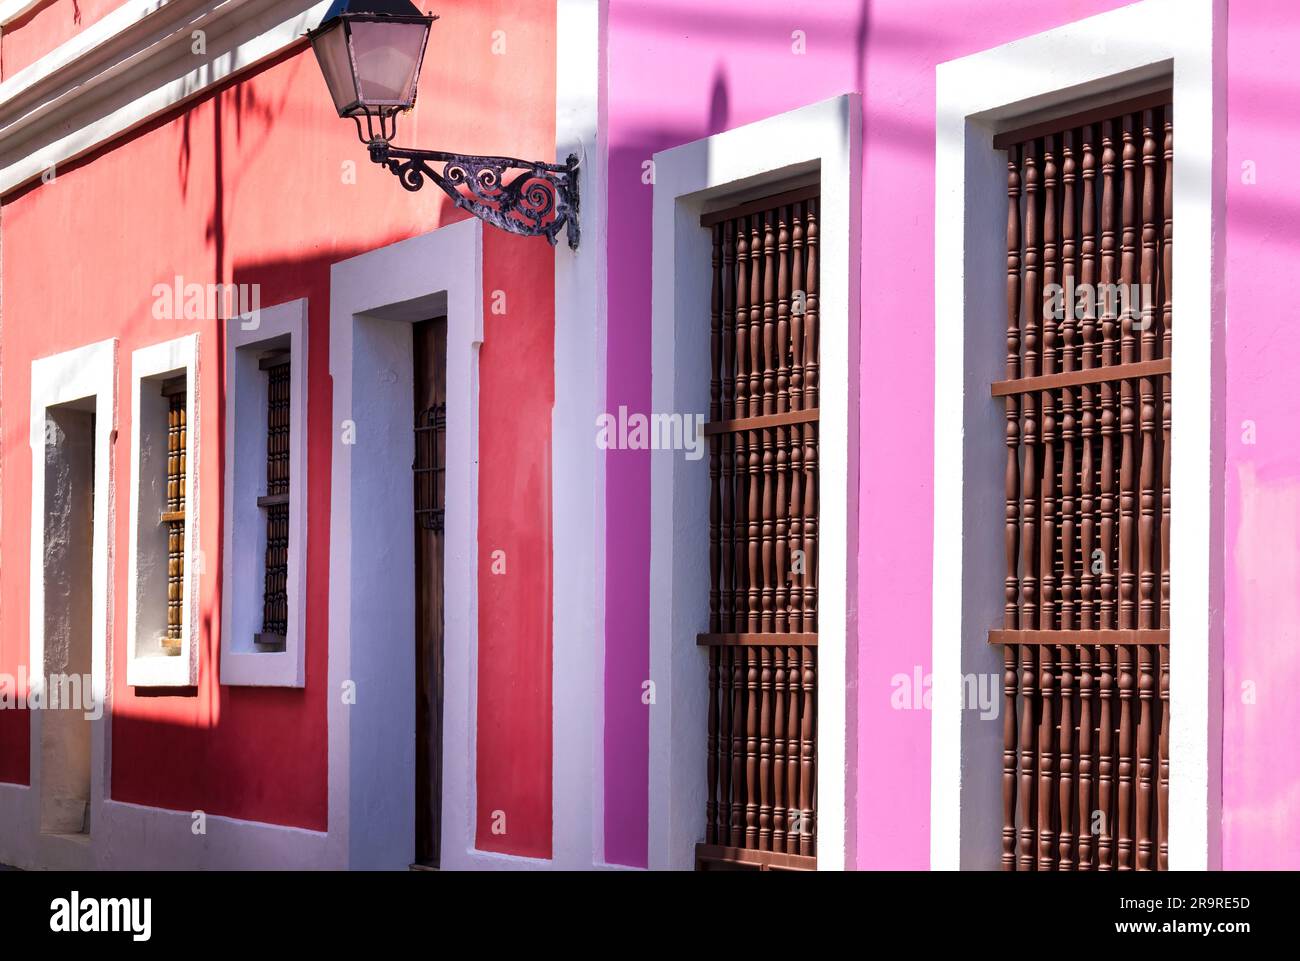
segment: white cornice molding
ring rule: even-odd
[[[0,27],[5,26],[23,16],[38,4],[41,0],[0,0]]]
[[[217,84],[281,52],[318,24],[329,4],[326,0],[172,0],[128,0],[121,7],[0,84],[0,195],[129,131]],[[204,30],[206,49],[202,55],[191,52],[195,30]]]

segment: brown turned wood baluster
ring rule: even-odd
[[[761,555],[761,524],[763,485],[763,466],[764,446],[761,441],[762,431],[746,431],[748,446],[748,492],[749,496],[747,537],[748,595],[747,604],[749,633],[758,633],[763,630],[761,620],[761,596],[763,579],[760,567]]]
[[[1120,584],[1119,625],[1122,630],[1136,628],[1136,553],[1135,535],[1137,470],[1134,438],[1136,417],[1134,384],[1130,377],[1121,381],[1121,427],[1119,552]],[[1133,647],[1124,643],[1118,648],[1120,697],[1118,823],[1118,870],[1132,870],[1134,851],[1133,814],[1134,763],[1133,750]],[[1138,152],[1134,137],[1134,120],[1132,114],[1124,116],[1122,123],[1122,156],[1123,178],[1122,198],[1121,279],[1122,290],[1128,291],[1136,280],[1137,190],[1135,182]],[[1137,360],[1132,302],[1121,299],[1121,362],[1127,364]]]
[[[1037,687],[1035,645],[1023,643],[1020,647],[1021,664],[1020,687],[1021,701],[1019,731],[1020,764],[1019,787],[1019,816],[1020,832],[1018,854],[1018,869],[1022,871],[1035,870],[1036,817],[1035,800],[1035,755],[1034,751],[1036,694]]]
[[[764,252],[763,241],[762,214],[755,214],[749,218],[750,232],[749,254],[750,258],[749,283],[749,323],[748,327],[750,367],[749,371],[748,416],[755,417],[763,414],[764,386],[764,365],[762,335],[763,329],[763,296],[762,277]]]
[[[1038,736],[1039,757],[1038,814],[1039,859],[1038,871],[1050,871],[1054,869],[1056,854],[1052,819],[1055,788],[1053,768],[1055,755],[1054,688],[1053,645],[1042,644],[1039,653],[1039,688],[1038,693],[1040,721]]]
[[[1112,828],[1114,785],[1113,757],[1114,745],[1114,730],[1112,714],[1114,646],[1102,643],[1099,647],[1099,696],[1100,700],[1098,728],[1099,738],[1098,805],[1097,814],[1099,831],[1097,842],[1098,869],[1102,871],[1112,871],[1114,851]]]
[[[1172,104],[1164,108],[1164,165],[1162,271],[1163,290],[1162,307],[1162,359],[1172,360],[1173,287],[1172,282],[1173,250],[1173,157]],[[1161,628],[1169,629],[1170,592],[1169,554],[1171,453],[1170,436],[1172,410],[1171,375],[1166,373],[1162,378],[1162,480],[1161,563]]]
[[[1067,386],[1060,391],[1061,450],[1060,547],[1061,568],[1059,628],[1065,633],[1075,630],[1075,583],[1074,566],[1077,504],[1075,453],[1076,431],[1073,390]],[[1074,645],[1066,643],[1059,647],[1061,671],[1058,766],[1059,870],[1072,870],[1074,866],[1075,831],[1073,825],[1075,777]],[[1062,283],[1067,291],[1075,288],[1077,246],[1076,223],[1076,168],[1074,131],[1063,134],[1061,172],[1062,195],[1061,240]],[[1075,370],[1075,311],[1072,297],[1063,303],[1064,311],[1060,324],[1061,341],[1060,366],[1063,373]]]
[[[807,482],[803,460],[804,447],[802,429],[796,424],[789,429],[789,489],[788,500],[790,568],[786,576],[788,581],[788,597],[789,631],[797,633],[804,632],[804,590],[803,586],[806,551],[803,516],[804,502],[804,486]]]
[[[751,849],[758,848],[759,824],[759,715],[760,688],[759,671],[759,652],[757,647],[745,645],[746,679],[745,763],[745,790],[746,796],[744,846]]]
[[[1173,190],[1172,164],[1173,160],[1172,105],[1164,107],[1164,141],[1163,244],[1162,357],[1169,360],[1172,356],[1172,316]],[[1171,412],[1171,375],[1162,375],[1162,428],[1161,589],[1160,626],[1166,630],[1170,628],[1170,589],[1169,558],[1171,449],[1170,442]],[[1162,645],[1158,650],[1159,664],[1160,715],[1159,724],[1159,789],[1158,793],[1159,837],[1158,869],[1168,870],[1169,716],[1169,649]]]
[[[1094,445],[1096,432],[1093,385],[1082,385],[1080,393],[1081,479],[1080,528],[1081,551],[1079,625],[1082,630],[1093,630],[1098,626],[1094,619],[1095,591],[1094,557],[1096,530],[1096,518]],[[1095,127],[1084,127],[1082,138],[1082,185],[1081,228],[1082,236],[1080,270],[1081,283],[1086,290],[1095,290],[1096,279],[1095,194],[1096,165],[1094,151]],[[1096,366],[1096,322],[1095,297],[1085,301],[1081,325],[1081,341],[1080,358],[1082,369],[1091,370]]]
[[[1155,383],[1150,376],[1140,378],[1140,414],[1141,448],[1140,461],[1139,586],[1138,627],[1146,629],[1156,628],[1154,546],[1157,505],[1155,444],[1156,416]],[[1155,361],[1157,354],[1157,341],[1153,295],[1157,285],[1157,242],[1156,137],[1152,110],[1143,113],[1143,134],[1142,247],[1140,275],[1143,300],[1141,316],[1140,357],[1143,362]]]
[[[759,432],[763,443],[762,476],[763,497],[761,507],[761,549],[762,593],[761,597],[762,613],[761,623],[763,632],[770,633],[775,630],[775,593],[776,589],[775,554],[776,443],[774,429],[767,428]]]
[[[1075,743],[1074,710],[1073,700],[1074,682],[1073,658],[1075,649],[1070,643],[1059,646],[1061,668],[1059,738],[1059,803],[1058,814],[1060,827],[1058,844],[1059,857],[1058,870],[1067,871],[1074,869],[1074,832],[1072,828],[1072,818],[1074,810],[1074,780],[1073,757]]]
[[[1028,391],[1022,397],[1024,463],[1021,483],[1020,622],[1025,630],[1038,626],[1038,559],[1036,546],[1038,482],[1038,449],[1036,392]],[[1024,313],[1023,334],[1023,377],[1030,378],[1039,375],[1038,360],[1039,318],[1042,312],[1042,295],[1039,270],[1038,196],[1039,178],[1035,143],[1029,142],[1024,145],[1022,180],[1026,197],[1024,225],[1024,273],[1022,307]]]
[[[800,570],[806,569],[801,559],[805,556],[803,512],[803,492],[805,481],[803,462],[803,429],[797,425],[789,428],[790,462],[789,515],[789,542],[791,569],[787,576],[789,591],[789,630],[801,633],[804,629],[804,598],[803,575],[793,570],[797,562]],[[791,351],[790,397],[791,410],[805,409],[803,385],[805,307],[803,203],[795,203],[790,214],[792,222],[790,259],[791,321],[790,331]]]
[[[1010,394],[1005,397],[1006,437],[1007,452],[1004,491],[1005,497],[1004,539],[1006,570],[1004,585],[1004,628],[1011,630],[1018,628],[1018,605],[1019,585],[1017,576],[1019,527],[1019,442],[1018,401],[1016,395]],[[1010,381],[1020,376],[1020,209],[1019,149],[1013,146],[1008,153],[1007,287],[1006,376]],[[1017,645],[1009,644],[1003,646],[1004,670],[1004,745],[1002,794],[1003,808],[1002,869],[1010,871],[1016,868],[1016,717]]]
[[[775,484],[773,514],[775,531],[773,572],[774,588],[774,630],[779,633],[789,632],[789,587],[788,580],[789,558],[789,506],[788,502],[790,429],[777,427],[773,432],[774,438],[775,460],[774,472]]]
[[[1076,497],[1077,467],[1075,457],[1077,423],[1075,413],[1073,388],[1063,387],[1060,393],[1060,432],[1061,446],[1060,539],[1059,554],[1061,559],[1060,602],[1060,630],[1072,631],[1076,628],[1075,613],[1075,575],[1074,568],[1077,502]],[[1075,290],[1077,242],[1075,209],[1076,205],[1076,164],[1073,131],[1067,131],[1063,137],[1061,170],[1062,196],[1061,245],[1062,283],[1066,290]],[[1073,303],[1063,302],[1064,313],[1059,326],[1061,338],[1060,369],[1064,374],[1075,370],[1075,313]],[[1068,821],[1063,814],[1063,829]]]
[[[801,832],[799,836],[799,854],[812,857],[815,853],[816,824],[814,803],[815,793],[815,706],[816,649],[812,647],[802,647],[803,665],[800,734],[801,741],[800,750],[801,765],[800,784]]]
[[[772,789],[771,785],[774,747],[772,726],[773,702],[772,648],[765,645],[757,648],[760,660],[759,747],[759,798],[758,849],[766,851],[772,850]]]
[[[1159,768],[1159,841],[1158,870],[1168,870],[1169,780],[1169,647],[1162,645],[1158,647],[1159,659],[1160,728],[1159,743],[1160,761]]]
[[[1096,501],[1094,449],[1096,433],[1095,391],[1093,385],[1082,385],[1080,394],[1081,465],[1080,535],[1081,551],[1079,625],[1082,630],[1096,629],[1096,574],[1094,570],[1094,551],[1096,547]],[[1091,645],[1079,645],[1079,706],[1077,860],[1079,870],[1092,870],[1095,866],[1095,835],[1093,830],[1094,794],[1094,668],[1096,649]],[[1096,128],[1090,125],[1081,130],[1082,180],[1080,278],[1085,290],[1094,290],[1097,279],[1096,208]],[[1089,370],[1096,366],[1096,344],[1097,332],[1095,298],[1085,298],[1081,325],[1080,366]]]
[[[1001,868],[1006,871],[1014,871],[1016,867],[1016,792],[1017,728],[1016,724],[1017,644],[1004,644],[1003,649],[1004,668],[1003,677],[1003,775],[1002,784],[1003,822]]]
[[[733,659],[736,647],[718,645],[714,647],[721,653],[720,668],[720,681],[719,786],[719,806],[717,838],[715,843],[725,845],[729,843],[732,823],[731,771],[733,760],[733,713],[734,668]]]
[[[763,631],[762,616],[762,597],[765,581],[762,569],[762,518],[764,490],[764,458],[767,453],[763,430],[749,430],[748,435],[749,496],[748,555],[748,630],[755,633]],[[762,275],[763,239],[760,214],[750,217],[749,326],[749,376],[748,417],[756,417],[762,413],[762,316],[763,312]]]
[[[791,378],[790,361],[790,241],[789,206],[782,206],[773,213],[777,219],[776,288],[777,292],[776,363],[776,384],[777,392],[776,411],[780,414],[790,410],[790,382]]]
[[[1117,866],[1120,871],[1133,870],[1133,811],[1133,699],[1134,693],[1133,646],[1121,643],[1118,647],[1118,670],[1120,709],[1118,736],[1118,750],[1119,758],[1118,771]]]
[[[776,428],[775,557],[774,565],[775,583],[775,630],[779,633],[790,631],[789,548],[789,514],[790,452],[792,429]],[[789,284],[789,254],[790,242],[787,212],[789,208],[783,206],[778,210],[777,253],[777,398],[776,409],[779,414],[790,411],[789,326],[790,289]]]
[[[786,753],[787,757],[786,780],[787,828],[785,852],[798,855],[800,847],[801,815],[798,807],[801,769],[801,730],[802,676],[800,662],[800,648],[786,647],[788,695],[786,709]]]
[[[1136,809],[1136,869],[1142,871],[1153,870],[1153,845],[1151,831],[1153,808],[1154,769],[1153,756],[1153,696],[1155,692],[1155,679],[1152,646],[1140,644],[1137,648],[1138,665],[1137,786]]]
[[[804,424],[804,439],[805,443],[803,462],[804,473],[803,490],[804,497],[803,514],[803,547],[804,551],[803,598],[804,605],[803,628],[804,632],[815,632],[817,627],[817,564],[818,520],[817,511],[818,469],[817,424]]]
[[[772,748],[773,765],[772,782],[772,826],[771,851],[786,852],[787,813],[786,798],[787,774],[786,770],[787,744],[786,723],[787,677],[785,647],[777,646],[772,649],[774,682],[772,715],[773,719]]]
[[[1112,381],[1103,381],[1100,386],[1101,424],[1101,460],[1100,545],[1101,555],[1100,594],[1100,629],[1117,628],[1115,596],[1116,578],[1114,559],[1115,512],[1117,504],[1115,493],[1114,441],[1116,422],[1114,386]],[[1110,290],[1116,281],[1115,264],[1116,242],[1115,219],[1115,174],[1114,121],[1105,121],[1102,145],[1101,253],[1101,285]],[[1099,308],[1102,312],[1102,334],[1101,367],[1114,366],[1116,349],[1115,312],[1111,297],[1100,298]]]
[[[733,654],[733,673],[732,745],[730,827],[730,847],[743,847],[745,843],[745,811],[747,800],[745,781],[745,770],[746,764],[745,719],[746,662],[748,647],[737,647]]]
[[[806,206],[804,239],[806,258],[805,270],[806,304],[804,331],[804,357],[805,361],[804,398],[806,410],[816,408],[819,402],[819,373],[818,354],[819,346],[818,199],[810,199]],[[804,580],[804,632],[817,631],[817,484],[817,423],[805,423],[803,427],[805,448],[804,515],[805,569]]]
[[[1138,628],[1153,630],[1156,626],[1154,546],[1156,516],[1155,457],[1156,398],[1153,378],[1140,378],[1141,430],[1139,528],[1138,536],[1139,574]],[[1154,305],[1148,292],[1156,289],[1157,251],[1156,192],[1156,157],[1157,149],[1153,111],[1148,109],[1142,115],[1143,140],[1142,247],[1140,274],[1143,296],[1141,317],[1140,356],[1142,361],[1156,360],[1156,339]],[[1155,683],[1151,647],[1142,644],[1137,650],[1139,669],[1138,683],[1139,705],[1137,740],[1136,865],[1138,870],[1152,870],[1151,818],[1153,809],[1152,704]]]
[[[805,279],[806,287],[805,346],[804,350],[805,366],[804,391],[806,409],[817,408],[819,401],[819,285],[818,258],[819,252],[818,199],[811,199],[806,203],[805,246],[806,254]]]
[[[1040,393],[1043,450],[1041,485],[1040,545],[1039,626],[1042,630],[1056,630],[1055,560],[1056,556],[1056,441],[1057,421],[1053,391],[1045,390]],[[1059,272],[1056,137],[1045,137],[1043,161],[1043,280],[1045,289],[1059,283]],[[1040,298],[1037,302],[1043,325],[1042,375],[1057,374],[1058,318],[1053,310],[1045,309],[1048,300]],[[1040,831],[1050,831],[1050,824],[1040,826]],[[1051,660],[1050,648],[1041,653]]]
[[[722,255],[722,288],[721,317],[722,335],[721,339],[722,361],[722,418],[728,420],[736,418],[735,397],[736,386],[735,315],[736,240],[734,221],[727,221],[720,225],[723,232]]]
[[[804,268],[805,248],[804,203],[794,203],[791,213],[790,273],[791,307],[790,347],[791,353],[790,382],[790,397],[791,409],[800,410],[807,408],[804,393],[806,355],[805,350],[806,300],[807,293]]]
[[[1022,396],[1024,464],[1021,478],[1020,597],[1019,621],[1023,628],[1030,629],[1038,625],[1037,539],[1038,453],[1036,394],[1031,391]],[[1021,302],[1023,314],[1023,377],[1038,376],[1038,335],[1042,304],[1038,223],[1038,194],[1039,180],[1036,143],[1025,143],[1022,158],[1022,182],[1025,194],[1023,281]],[[1032,644],[1021,645],[1021,688],[1019,816],[1020,828],[1018,866],[1020,870],[1034,870],[1036,866],[1037,821],[1034,741],[1038,705],[1035,649]]]
[[[710,633],[722,632],[722,510],[721,435],[712,435],[709,439],[710,497],[709,505],[710,613]],[[710,420],[717,421],[722,418],[722,346],[721,329],[723,276],[721,252],[722,242],[722,224],[713,227],[713,253],[712,302],[710,336],[711,369],[710,394]]]
[[[761,432],[763,447],[763,491],[761,532],[762,604],[762,630],[767,633],[775,631],[776,560],[775,556],[776,436],[775,429],[767,428]],[[770,211],[763,216],[763,373],[762,415],[776,414],[776,254],[775,213]]]
[[[738,630],[735,621],[735,579],[734,575],[735,521],[734,503],[735,489],[734,437],[728,433],[721,433],[714,438],[720,447],[722,494],[720,585],[721,622],[726,633]],[[721,316],[722,386],[721,417],[727,420],[735,418],[735,364],[734,323],[735,233],[734,222],[723,223],[723,258]]]
[[[706,835],[709,843],[717,843],[719,835],[719,807],[717,800],[719,754],[719,662],[721,647],[714,645],[709,650],[709,673],[708,677],[709,691],[707,757]]]
[[[1094,839],[1092,819],[1094,809],[1093,790],[1093,665],[1094,649],[1092,645],[1084,644],[1078,647],[1079,657],[1078,786],[1077,797],[1077,870],[1086,871],[1093,869]]]
[[[738,431],[733,434],[735,449],[735,506],[734,559],[735,601],[733,605],[735,630],[739,632],[751,630],[750,617],[754,610],[749,600],[752,582],[748,565],[749,467],[750,449],[748,432]],[[736,220],[735,340],[736,360],[734,417],[741,418],[748,416],[750,371],[748,325],[749,321],[749,239],[744,217]]]
[[[777,376],[778,370],[776,338],[777,330],[777,254],[776,211],[768,211],[762,216],[763,234],[763,285],[762,289],[763,305],[763,345],[762,414],[769,415],[777,412]]]
[[[1120,575],[1119,580],[1119,625],[1121,629],[1136,629],[1136,581],[1135,556],[1136,482],[1137,478],[1134,436],[1136,424],[1134,383],[1130,377],[1121,381],[1120,521],[1119,526]],[[1123,181],[1122,200],[1121,287],[1123,291],[1131,290],[1136,280],[1136,199],[1135,176],[1137,161],[1137,148],[1134,140],[1133,117],[1127,114],[1123,120],[1123,147],[1122,151]],[[1121,363],[1128,364],[1137,360],[1132,303],[1121,297]]]

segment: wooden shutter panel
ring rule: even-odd
[[[991,386],[1006,404],[1004,624],[989,639],[1003,647],[1002,867],[1007,870],[1165,870],[1168,865],[1170,419],[1172,343],[1172,106],[1167,92],[995,138],[1008,152],[1006,379]],[[1087,290],[1109,291],[1115,285],[1144,294],[1138,311],[1107,295],[1091,309]],[[1048,309],[1056,285],[1065,288],[1060,313]]]
[[[267,431],[266,494],[257,500],[266,517],[266,544],[264,565],[263,628],[254,638],[259,650],[283,650],[286,642],[288,606],[287,590],[288,576],[290,452],[290,398],[291,372],[289,356],[286,351],[276,351],[261,359],[259,365],[267,374]]]
[[[162,520],[167,529],[168,545],[167,612],[166,632],[161,641],[163,653],[169,656],[179,656],[182,648],[185,554],[184,550],[187,500],[186,484],[187,436],[186,378],[182,376],[165,381],[161,387],[168,404],[167,454],[166,463],[166,505]]]
[[[710,423],[704,428],[710,443],[709,631],[697,639],[708,651],[707,802],[703,843],[696,848],[700,869],[790,870],[815,868],[816,808],[817,476],[818,415],[817,190],[807,187],[703,217],[702,223],[712,234],[712,265]]]

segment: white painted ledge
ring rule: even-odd
[[[214,5],[198,0],[128,0],[123,5],[0,84],[0,194],[4,194],[49,170],[93,150],[298,42],[323,16],[329,0],[224,0]],[[194,31],[203,30],[206,46],[203,54],[192,52]]]

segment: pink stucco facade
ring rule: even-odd
[[[1121,6],[1112,0],[1012,0],[995,4],[940,0],[826,0],[763,4],[733,0],[610,0],[608,16],[609,274],[608,409],[650,410],[652,190],[643,175],[653,153],[847,92],[862,94],[860,439],[857,587],[848,600],[857,622],[856,676],[849,676],[848,865],[863,868],[927,868],[930,864],[931,712],[891,707],[891,677],[931,671],[934,397],[935,65]],[[1300,85],[1278,65],[1300,41],[1300,9],[1282,0],[1234,0],[1227,11],[1227,143],[1221,144],[1227,168],[1226,261],[1226,369],[1215,371],[1215,395],[1226,397],[1224,503],[1223,663],[1222,824],[1222,864],[1226,868],[1300,867],[1300,839],[1287,828],[1300,818],[1300,759],[1290,747],[1300,711],[1291,692],[1300,678],[1296,576],[1300,568],[1300,405],[1292,373],[1300,363],[1300,340],[1287,290],[1300,241],[1300,184],[1291,173],[1300,143]],[[649,718],[637,694],[650,669],[650,454],[639,450],[608,453],[604,791],[606,860],[616,864],[647,864]],[[1242,442],[1245,420],[1254,424],[1254,444]]]

